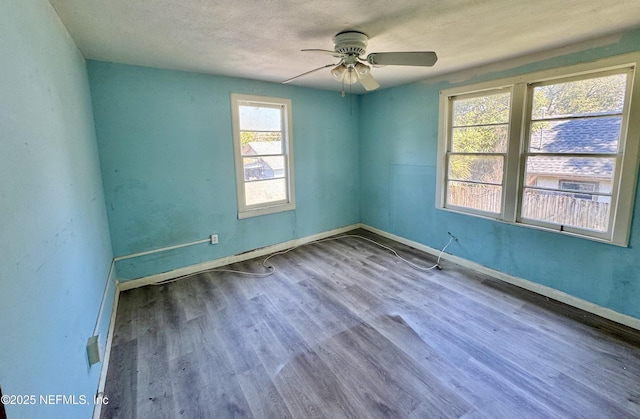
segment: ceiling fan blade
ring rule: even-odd
[[[373,65],[394,65],[417,66],[433,66],[437,60],[437,56],[435,52],[428,52],[394,52],[372,53],[367,56],[367,62]]]
[[[321,49],[303,49],[300,51],[305,52],[313,52],[327,54],[337,58],[343,58],[347,56],[347,54],[344,54],[339,52]]]
[[[356,73],[361,84],[367,91],[370,91],[375,90],[380,87],[379,83],[377,82],[370,72],[365,72],[367,73],[363,75]]]
[[[329,67],[333,67],[339,64],[341,63],[336,64],[328,64],[312,70],[306,72],[293,77],[282,82],[284,84],[288,83],[296,79],[307,75],[312,73]]]

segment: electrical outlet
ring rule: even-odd
[[[211,242],[211,244],[218,244],[218,236],[217,234],[213,234],[210,236]]]
[[[86,348],[88,357],[89,365],[92,365],[102,361],[102,350],[100,346],[99,339],[99,335],[89,337]]]

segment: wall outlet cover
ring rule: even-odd
[[[92,336],[88,339],[87,344],[87,353],[89,365],[93,365],[100,362],[102,356],[101,349],[99,343],[99,335],[95,336]]]

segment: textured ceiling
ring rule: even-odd
[[[336,61],[329,55],[300,52],[302,48],[333,49],[333,35],[346,30],[358,30],[370,36],[367,52],[434,50],[440,59],[432,68],[389,66],[373,69],[372,74],[384,88],[497,62],[620,33],[640,26],[640,0],[539,0],[535,1],[513,0],[269,0],[49,0],[86,58],[107,61],[279,82],[312,69]],[[342,85],[331,78],[328,68],[297,80],[291,84],[324,89],[340,90]],[[364,92],[360,87],[354,87],[354,93]]]

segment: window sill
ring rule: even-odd
[[[287,203],[271,206],[262,207],[251,209],[243,210],[238,212],[238,219],[243,219],[271,214],[288,211],[295,210],[295,203]]]

